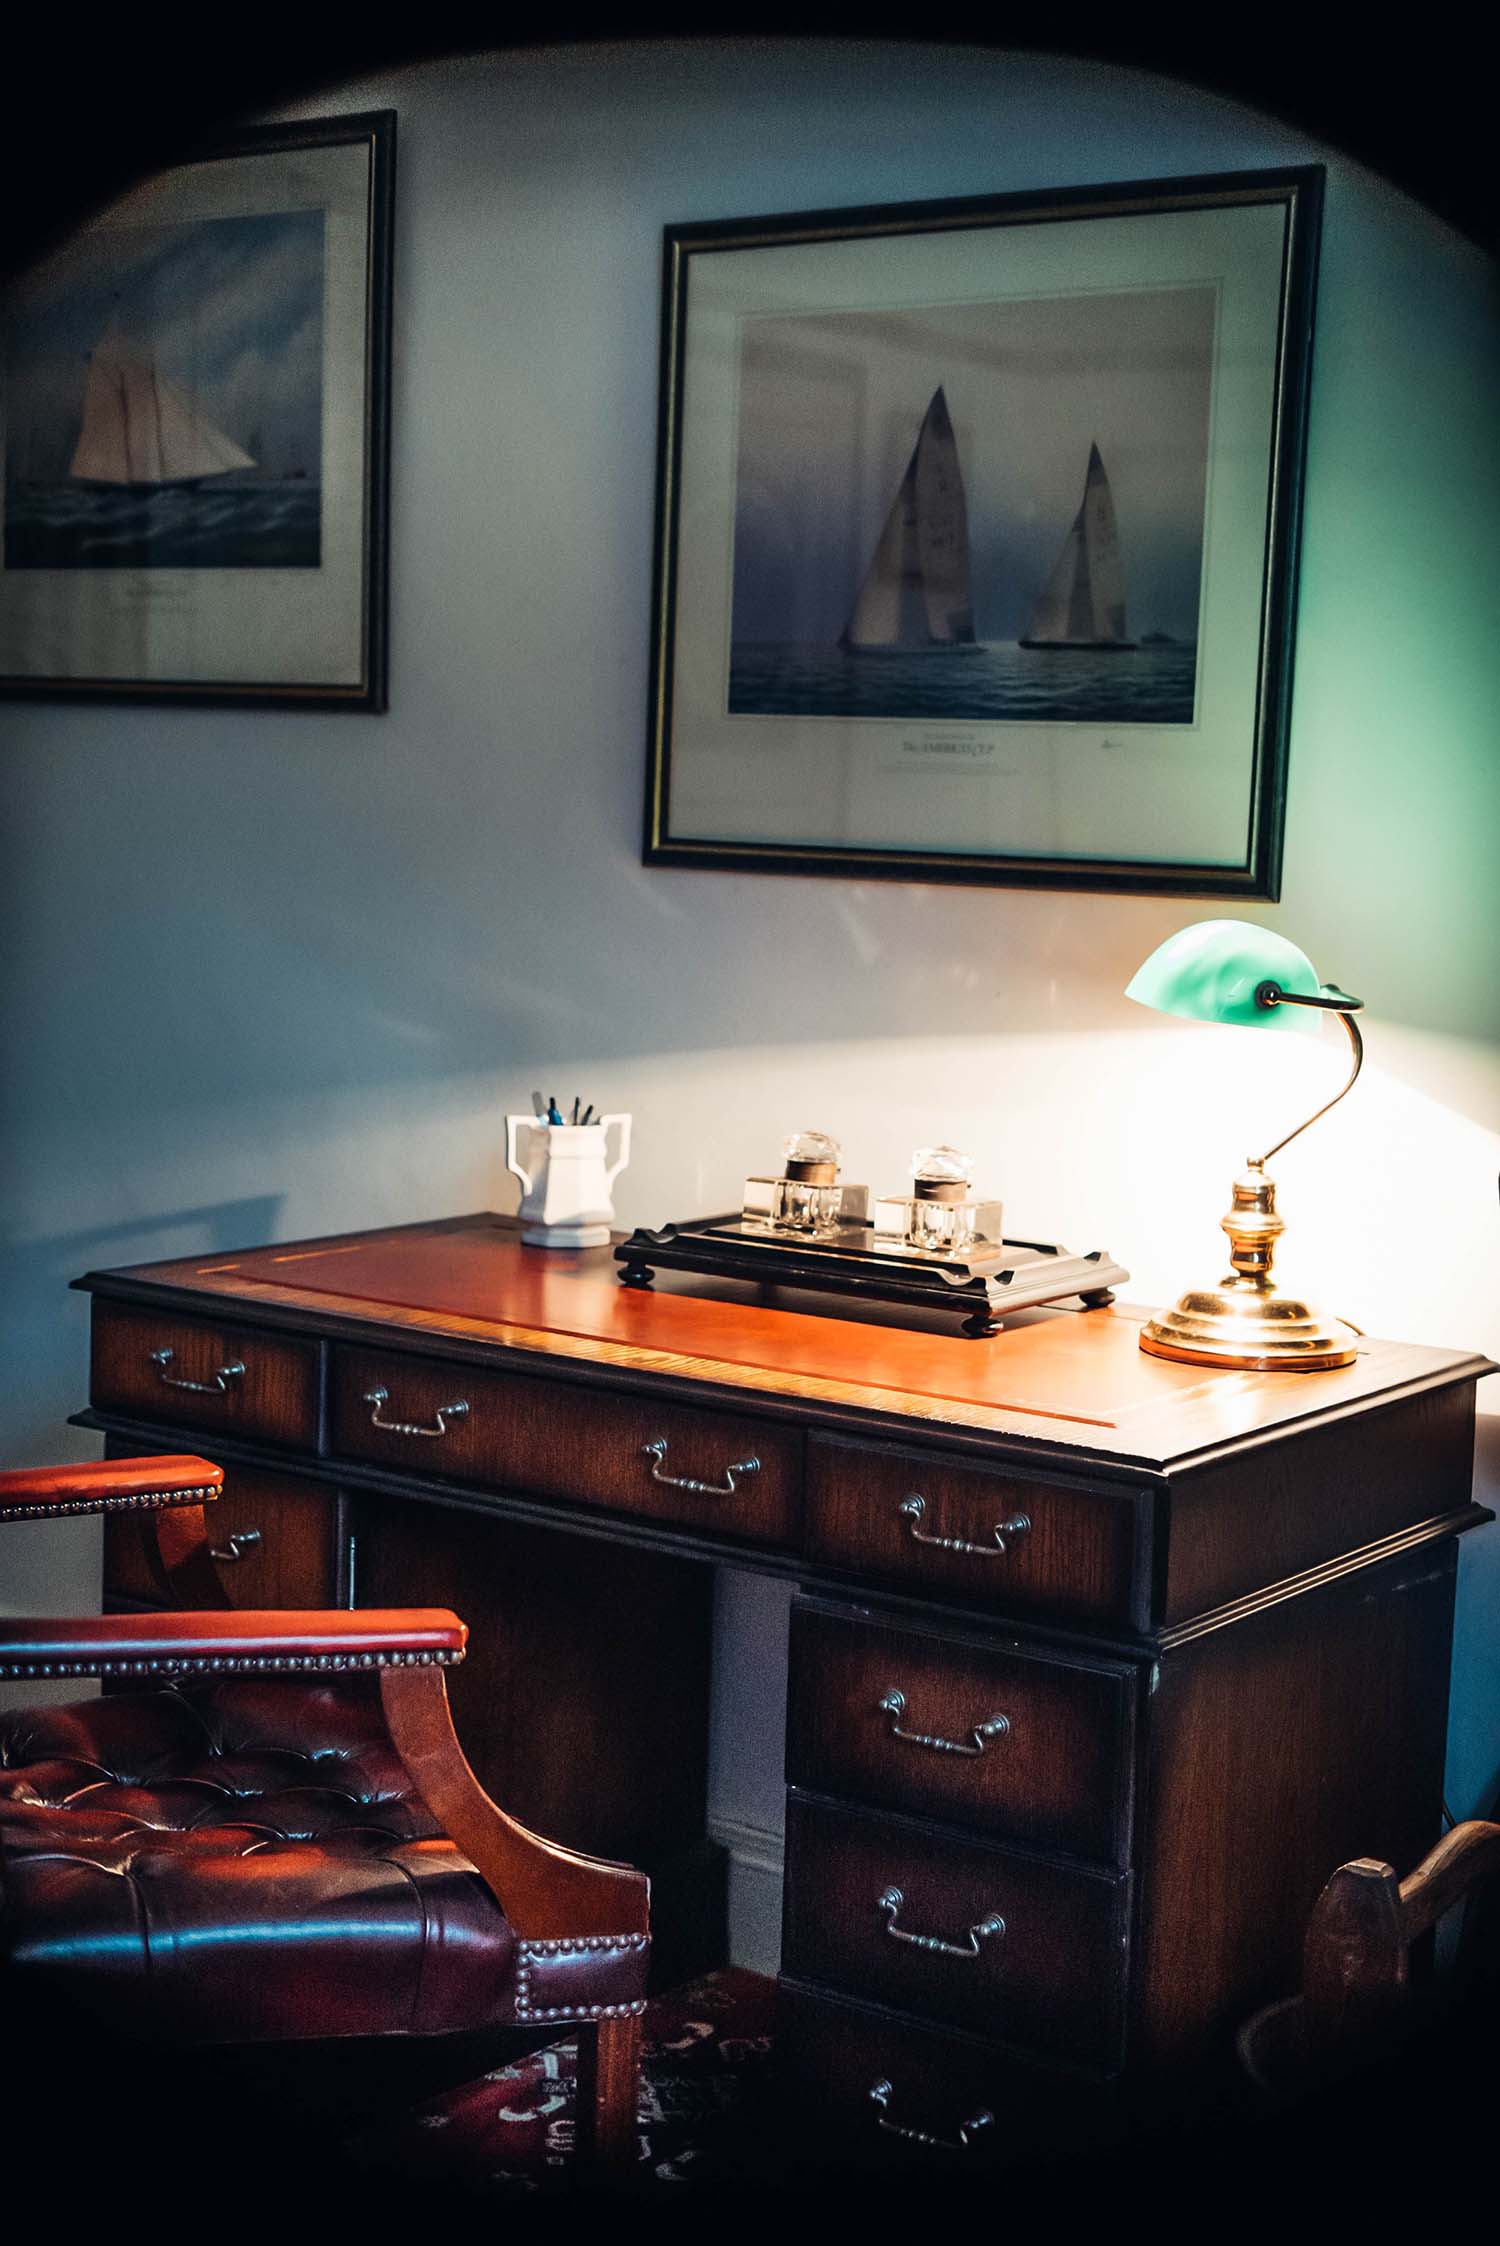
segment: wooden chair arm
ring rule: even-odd
[[[467,1628],[451,1611],[439,1609],[183,1612],[120,1615],[80,1619],[31,1618],[0,1622],[0,1677],[142,1676],[258,1672],[336,1672],[393,1667],[436,1668],[463,1659]]]
[[[518,1936],[525,1940],[649,1932],[649,1880],[638,1870],[580,1854],[543,1839],[507,1815],[486,1793],[467,1762],[455,1733],[442,1670],[437,1668],[400,1668],[381,1671],[380,1690],[391,1739],[431,1814],[484,1878]]]
[[[1402,1920],[1406,1941],[1411,1942],[1434,1925],[1475,1883],[1500,1874],[1500,1823],[1472,1819],[1455,1826],[1399,1886]]]

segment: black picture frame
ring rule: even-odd
[[[1308,406],[1324,176],[1320,165],[671,226],[664,231],[657,473],[644,856],[647,865],[945,883],[1275,900],[1280,891]],[[713,257],[714,319],[729,320],[739,260],[769,249],[819,261],[834,247],[940,237],[963,241],[990,234],[1003,250],[1010,229],[1032,229],[1038,256],[1083,239],[1078,222],[1131,222],[1107,237],[1149,271],[1151,221],[1268,208],[1280,235],[1259,259],[1263,304],[1255,325],[1267,379],[1260,514],[1246,530],[1244,553],[1260,552],[1256,614],[1216,623],[1223,659],[1254,685],[1232,730],[1243,794],[1243,843],[1207,855],[1200,847],[1162,858],[1138,851],[932,847],[930,843],[706,831],[704,815],[683,818],[678,802],[682,726],[678,688],[686,632],[684,597],[702,607],[695,556],[684,557],[684,521],[713,520],[699,554],[734,548],[739,468],[725,456],[732,416],[714,397],[718,446],[693,431],[693,457],[711,460],[711,491],[684,489],[697,472],[684,455],[699,386],[710,393],[730,352],[695,342],[695,277]],[[719,631],[724,708],[694,712],[696,755],[738,775],[731,731],[741,713],[731,706],[739,643],[732,637],[733,561],[729,587],[707,636]],[[1200,631],[1191,641],[1195,725],[1208,690],[1200,683],[1218,658]],[[1232,267],[1213,279],[1222,306],[1239,282]],[[1142,805],[1170,831],[1171,804]],[[982,729],[991,719],[933,719],[935,723]],[[817,292],[799,280],[794,301],[800,311]],[[1220,824],[1240,830],[1227,794]],[[1203,470],[1206,487],[1214,464],[1210,444]],[[1207,544],[1200,548],[1201,574],[1208,577]],[[1253,648],[1228,634],[1254,634]]]
[[[384,712],[388,705],[390,387],[397,114],[384,110],[243,129],[215,138],[80,231],[62,252],[16,286],[46,287],[48,267],[94,252],[103,267],[110,224],[189,227],[203,211],[179,222],[170,198],[184,179],[214,179],[212,215],[256,219],[316,215],[319,157],[349,153],[339,172],[337,228],[322,214],[318,436],[315,569],[225,566],[118,568],[107,585],[98,571],[77,598],[167,594],[186,605],[216,603],[213,627],[231,657],[234,674],[159,675],[155,666],[133,672],[115,662],[69,669],[50,660],[71,626],[46,609],[49,591],[66,600],[82,569],[7,568],[12,539],[10,458],[4,462],[5,542],[0,548],[0,697],[16,700]],[[275,671],[281,634],[277,621],[306,608],[307,577],[329,572],[336,545],[340,572],[325,637],[302,676],[253,675]],[[336,408],[342,453],[335,500],[325,479],[326,449]],[[39,655],[25,640],[38,617],[49,643]],[[269,199],[265,183],[278,163],[285,181]],[[244,644],[233,639],[238,611],[247,613]],[[154,527],[134,550],[143,554],[160,534]],[[110,639],[95,623],[78,638]],[[7,301],[5,326],[13,326],[15,290]],[[243,212],[234,207],[238,180],[245,188]],[[6,613],[11,604],[28,612],[21,622]],[[160,441],[155,465],[168,464]]]

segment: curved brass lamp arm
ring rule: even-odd
[[[1282,1003],[1303,1005],[1335,1013],[1347,1033],[1352,1049],[1352,1066],[1344,1083],[1333,1096],[1261,1156],[1250,1160],[1251,1169],[1261,1169],[1272,1157],[1324,1115],[1350,1091],[1361,1070],[1364,1052],[1362,1037],[1353,1016],[1363,1003],[1331,988],[1322,996],[1301,996],[1283,991],[1276,984],[1267,983],[1256,993],[1259,1003],[1269,1006]]]

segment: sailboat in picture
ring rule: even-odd
[[[1020,646],[1028,650],[1125,651],[1137,646],[1127,633],[1123,568],[1113,498],[1097,443],[1090,448],[1083,498],[1053,571],[1034,606]]]
[[[967,508],[957,446],[943,388],[939,385],[928,406],[913,451],[847,623],[839,636],[838,647],[850,653],[909,652],[974,647]]]
[[[204,480],[255,467],[257,462],[201,412],[197,404],[161,373],[150,350],[132,345],[112,320],[90,356],[80,435],[68,473],[73,482],[150,491],[165,486],[196,486]]]

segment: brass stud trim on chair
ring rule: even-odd
[[[33,1504],[0,1498],[0,1520],[6,1521],[60,1517],[65,1515],[141,1509],[156,1509],[166,1506],[203,1503],[218,1496],[218,1484],[201,1487],[91,1496],[75,1500],[59,1499]]]
[[[199,1656],[96,1657],[84,1660],[28,1661],[13,1658],[0,1660],[0,1678],[17,1679],[134,1676],[178,1677],[273,1672],[300,1673],[340,1672],[407,1666],[453,1666],[465,1659],[463,1650],[388,1650],[342,1653],[309,1653],[271,1656],[234,1654]]]
[[[622,1955],[645,1952],[649,1947],[650,1935],[636,1933],[625,1935],[596,1935],[524,1940],[518,1943],[515,2006],[516,2021],[591,2020],[638,2015],[645,2010],[645,1998],[613,2004],[538,2006],[531,1999],[533,1965],[563,1956]]]

